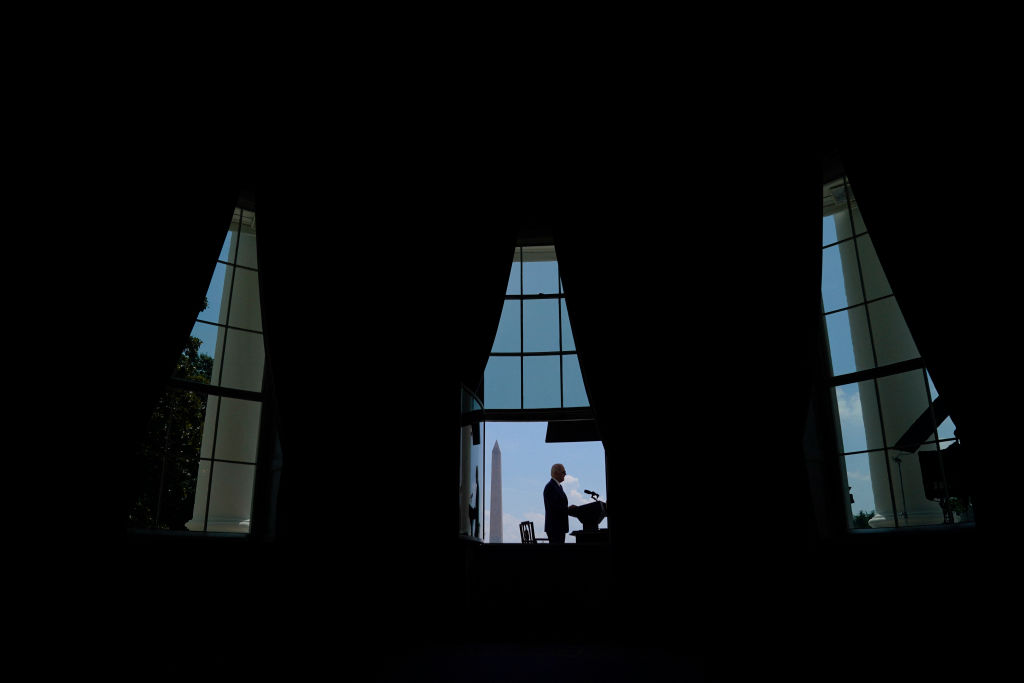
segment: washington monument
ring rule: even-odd
[[[501,492],[502,488],[501,475],[501,451],[496,440],[492,453],[492,474],[490,503],[490,518],[489,541],[493,543],[503,543],[502,529],[503,525],[502,502]]]

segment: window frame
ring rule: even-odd
[[[218,401],[213,423],[214,427],[209,457],[199,457],[200,468],[204,461],[209,464],[202,530],[183,530],[137,527],[128,527],[130,535],[210,537],[245,539],[271,536],[268,530],[250,526],[249,532],[209,531],[209,515],[216,463],[242,465],[254,468],[253,487],[250,502],[250,521],[257,516],[257,510],[265,494],[268,469],[272,466],[269,455],[277,441],[276,425],[271,413],[273,409],[271,392],[267,390],[270,379],[263,331],[203,319],[201,311],[192,325],[200,323],[225,331],[225,338],[219,358],[213,361],[221,365],[217,377],[222,379],[227,341],[226,332],[230,330],[259,334],[264,344],[264,358],[259,391],[196,381],[172,376],[165,383],[165,391],[183,391],[206,395],[208,411],[210,397],[248,401],[259,404],[260,415],[257,426],[255,458],[253,462],[216,458],[218,441],[217,432],[220,426],[220,412],[222,401]],[[237,231],[242,232],[246,214],[251,214],[254,222],[256,212],[254,203],[240,198],[235,207],[231,223],[225,234],[226,241],[237,223]],[[219,254],[216,263],[234,269],[243,269],[259,275],[258,259],[255,267],[237,263],[242,240],[236,240],[234,252],[224,261]],[[235,290],[235,276],[233,272],[227,301],[221,306],[230,312]],[[156,520],[160,521],[159,493]],[[162,459],[165,464],[169,454],[162,453]],[[197,472],[197,488],[199,484],[199,476]]]
[[[860,233],[853,219],[855,202],[846,176],[842,176],[844,206],[836,203],[823,213],[823,218],[843,212],[850,216],[851,228],[849,237],[822,244],[823,265],[826,250],[852,241],[861,296],[858,303],[831,310],[825,310],[824,293],[821,300],[820,318],[828,363],[824,386],[828,394],[835,424],[836,452],[845,465],[846,456],[883,453],[886,469],[886,475],[894,526],[890,530],[913,527],[913,525],[901,525],[891,462],[895,461],[890,452],[899,450],[888,444],[892,441],[886,433],[886,421],[883,411],[878,381],[920,369],[928,406],[934,417],[934,400],[932,396],[932,386],[925,361],[920,357],[879,365],[877,343],[871,321],[871,304],[891,299],[899,306],[895,292],[869,299],[863,273],[863,264],[860,251],[860,243],[863,237],[870,243],[870,232],[864,224]],[[882,441],[882,448],[867,448],[855,451],[845,451],[836,395],[836,387],[870,382],[874,392]],[[835,375],[828,330],[828,316],[861,308],[864,310],[872,359],[872,367]],[[918,446],[932,446],[942,451],[942,445],[957,442],[958,438],[944,438],[939,435],[939,424],[935,424],[931,437]],[[836,181],[831,181],[824,186],[834,185]]]

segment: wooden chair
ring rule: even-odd
[[[524,521],[519,524],[522,544],[536,544],[541,541],[546,542],[549,540],[543,537],[539,538],[535,536],[534,525],[532,521]]]

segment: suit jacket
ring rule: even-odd
[[[568,519],[568,502],[566,494],[556,480],[552,478],[545,487],[543,493],[545,508],[545,519],[544,532],[549,533],[567,533],[569,528]]]

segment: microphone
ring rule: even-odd
[[[592,496],[599,497],[600,494],[597,493],[589,490],[584,490],[584,493]]]

